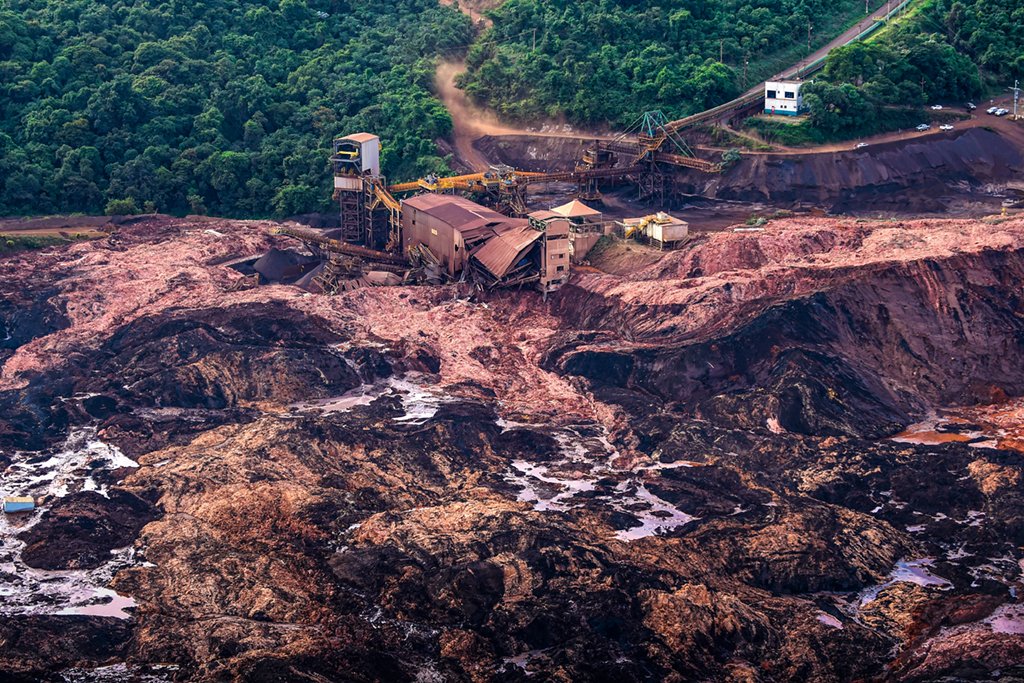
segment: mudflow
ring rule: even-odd
[[[451,287],[367,288],[327,298],[282,285],[235,291],[240,274],[221,263],[286,244],[266,235],[270,223],[148,217],[124,224],[107,239],[4,257],[0,296],[0,463],[8,493],[36,496],[40,511],[0,526],[0,669],[5,680],[682,681],[1018,680],[1023,675],[1021,407],[1014,398],[1024,384],[1024,220],[861,221],[838,219],[776,219],[761,232],[708,234],[667,255],[613,246],[548,302],[527,291],[472,296]]]

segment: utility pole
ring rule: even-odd
[[[724,39],[720,39],[720,63],[724,63]]]
[[[1014,95],[1014,120],[1019,120],[1018,105],[1019,105],[1020,93],[1019,80],[1015,80],[1015,85],[1009,89],[1013,91]]]
[[[532,28],[532,51],[536,53],[536,28]]]
[[[808,55],[811,51],[811,36],[813,25],[809,20],[808,24],[807,45]]]

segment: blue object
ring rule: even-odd
[[[5,513],[22,512],[28,512],[34,510],[35,506],[34,500],[29,498],[9,498],[4,500],[3,505],[3,509]]]

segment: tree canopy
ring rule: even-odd
[[[448,169],[433,141],[451,132],[451,117],[430,91],[436,55],[466,46],[473,38],[468,18],[434,0],[371,2],[364,0],[201,0],[5,0],[0,3],[0,214],[131,210],[204,211],[226,216],[283,215],[330,208],[331,187],[328,157],[332,137],[365,130],[382,136],[382,168],[390,177],[404,179]]]
[[[1018,29],[1024,19],[1024,10],[1016,0],[934,0],[872,41],[852,44],[835,50],[828,57],[821,77],[805,87],[805,103],[810,109],[811,125],[829,135],[884,129],[887,118],[892,120],[891,128],[904,123],[906,107],[918,107],[933,102],[964,101],[980,96],[987,90],[1003,90],[1015,78],[1024,77],[1024,35]]]
[[[743,89],[806,55],[807,28],[812,28],[814,45],[833,37],[851,20],[863,17],[863,0],[508,0],[489,14],[495,24],[468,53],[468,72],[461,81],[469,95],[510,118],[565,117],[573,122],[626,125],[645,110],[660,109],[671,118],[699,111],[731,99]]]

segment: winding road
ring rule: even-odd
[[[475,105],[455,83],[456,78],[466,69],[465,61],[449,61],[440,62],[435,75],[435,86],[437,94],[450,113],[453,123],[452,137],[457,158],[462,165],[473,171],[486,171],[490,162],[472,144],[485,135],[501,136],[510,135],[546,138],[611,139],[610,136],[575,130],[566,125],[549,124],[550,130],[538,131],[503,123],[494,112]],[[880,3],[876,9],[834,39],[786,69],[773,76],[773,80],[792,78],[800,74],[809,66],[821,62],[833,49],[854,42],[876,25],[879,17],[885,15],[889,7],[903,11],[917,0],[894,4],[887,0]],[[734,100],[706,111],[669,124],[675,130],[727,117],[737,108],[747,105],[762,94],[763,85],[759,84]],[[501,0],[480,0],[475,3],[464,0],[458,4],[460,10],[474,20],[489,25],[489,21],[479,11],[499,5]],[[845,149],[850,145],[840,144],[817,148],[783,150],[783,154],[809,153]],[[898,134],[896,138],[928,135],[911,132]],[[439,0],[443,5],[454,5],[454,0]]]

